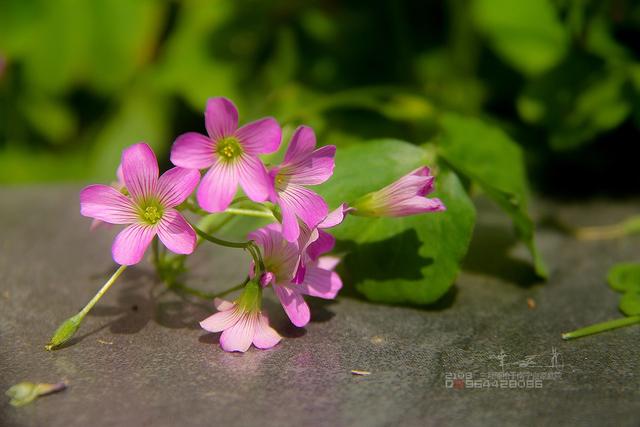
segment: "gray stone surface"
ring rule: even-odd
[[[513,243],[508,222],[489,204],[480,202],[479,222],[471,251],[453,292],[439,305],[425,309],[376,305],[346,295],[331,303],[313,302],[313,321],[302,331],[288,326],[276,304],[268,305],[276,327],[288,337],[276,349],[229,355],[217,347],[217,337],[200,330],[195,323],[213,311],[210,304],[182,299],[158,286],[148,264],[129,270],[89,316],[72,346],[51,353],[42,349],[57,324],[80,308],[95,292],[114,268],[108,252],[115,229],[89,233],[87,220],[78,215],[77,187],[4,188],[0,192],[0,384],[3,390],[20,381],[54,382],[67,379],[70,388],[21,408],[12,408],[5,398],[0,405],[0,426],[266,425],[357,426],[408,425],[638,425],[640,421],[640,327],[631,327],[571,342],[562,342],[560,332],[618,316],[616,294],[607,288],[604,277],[612,262],[638,260],[640,237],[598,242],[578,242],[549,227],[542,227],[538,237],[551,271],[551,279],[544,285],[531,276],[523,247]],[[455,389],[446,387],[447,372],[482,379],[482,374],[501,371],[496,355],[503,349],[509,364],[534,356],[536,365],[550,364],[554,346],[563,366],[555,368],[507,366],[506,371],[560,372],[560,379],[544,380],[540,389]],[[539,203],[538,215],[581,225],[611,222],[640,211],[638,201],[620,202],[597,201],[587,204]],[[242,258],[233,252],[208,249],[194,257],[191,285],[215,290],[235,281],[246,271]],[[371,371],[369,376],[352,376],[352,369]],[[527,297],[536,300],[536,309],[527,308]]]

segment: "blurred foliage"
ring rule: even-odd
[[[636,138],[640,119],[640,3],[630,0],[524,0],[514,3],[507,0],[391,1],[319,1],[91,0],[1,0],[0,11],[0,183],[111,179],[122,147],[144,139],[166,156],[173,138],[184,131],[202,130],[201,114],[208,96],[228,96],[238,104],[244,122],[268,114],[291,126],[305,122],[316,128],[320,141],[344,146],[373,138],[396,137],[419,144],[441,136],[439,116],[447,111],[493,119],[524,147],[528,155],[543,158],[529,162],[534,166],[566,151],[581,149],[623,128],[627,139]]]

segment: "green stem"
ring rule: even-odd
[[[206,240],[218,245],[226,247],[246,249],[251,245],[251,241],[245,242],[233,242],[218,238],[207,233],[203,231],[197,227],[195,225],[191,224],[194,229],[199,236]]]
[[[218,293],[212,293],[198,290],[185,285],[180,283],[174,283],[170,285],[171,289],[191,295],[200,298],[204,299],[209,300],[222,297],[230,293],[243,288],[248,281],[248,277],[244,282],[226,290]]]
[[[628,317],[612,320],[599,323],[575,330],[574,331],[562,334],[562,338],[565,340],[573,339],[591,335],[602,332],[639,323],[640,323],[640,316],[632,316]]]
[[[127,267],[126,265],[121,265],[111,277],[96,294],[79,313],[84,317],[93,307],[99,300],[110,288],[115,282]]]
[[[46,350],[51,350],[63,344],[73,337],[79,328],[82,321],[87,314],[104,294],[107,292],[126,268],[126,265],[121,265],[116,271],[80,312],[64,321],[57,329],[49,342],[45,347]]]
[[[250,209],[236,208],[228,208],[222,213],[227,213],[235,215],[239,215],[265,218],[274,219],[274,215],[270,212]]]

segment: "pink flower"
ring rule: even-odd
[[[389,185],[375,192],[366,194],[353,204],[353,215],[373,217],[400,217],[429,212],[442,211],[446,209],[443,203],[437,198],[430,199],[425,197],[434,190],[434,179],[428,167],[420,167]]]
[[[133,265],[141,260],[147,248],[156,234],[167,248],[178,254],[191,254],[195,248],[196,236],[192,228],[175,208],[191,194],[197,185],[200,176],[198,171],[176,167],[169,170],[159,177],[158,163],[152,150],[147,144],[139,143],[124,150],[122,157],[122,174],[129,196],[107,185],[91,185],[83,189],[80,194],[81,214],[112,224],[131,224],[117,235],[112,247],[113,260],[122,265]]]
[[[273,185],[258,155],[276,152],[281,142],[281,130],[274,118],[264,118],[250,123],[238,129],[238,113],[234,104],[228,99],[219,97],[208,99],[205,115],[205,123],[208,136],[193,132],[185,133],[176,139],[171,152],[171,161],[177,166],[194,169],[209,169],[201,182],[197,192],[197,200],[201,207],[210,212],[224,211],[229,205],[237,192],[238,182],[250,199],[257,202],[266,201],[273,189]]]
[[[262,247],[263,258],[266,270],[260,279],[261,285],[265,287],[271,284],[286,313],[294,325],[301,327],[307,324],[310,319],[310,310],[302,295],[308,295],[325,299],[333,299],[342,287],[342,282],[338,274],[333,271],[339,260],[334,257],[320,257],[314,262],[307,264],[303,282],[298,284],[292,282],[299,258],[300,251],[297,243],[288,242],[283,236],[280,224],[272,224],[250,233],[249,237]]]
[[[283,163],[270,171],[275,187],[275,193],[271,195],[271,201],[280,206],[282,215],[282,226],[284,238],[293,243],[298,239],[300,232],[298,217],[308,228],[313,228],[327,216],[328,208],[324,200],[316,193],[304,187],[306,185],[317,185],[323,183],[332,176],[335,163],[334,159],[336,150],[335,146],[327,146],[314,150],[316,146],[316,140],[313,130],[306,126],[299,126],[295,132],[285,155]]]
[[[268,317],[259,309],[261,295],[260,286],[255,282],[249,282],[240,298],[235,302],[226,301],[216,298],[214,304],[219,311],[206,319],[200,322],[201,327],[210,332],[222,332],[220,339],[221,347],[226,351],[236,351],[243,352],[247,351],[251,344],[260,349],[268,349],[279,343],[282,338],[269,324]]]

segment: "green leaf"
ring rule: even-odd
[[[447,114],[442,117],[441,123],[443,130],[440,146],[441,155],[458,171],[480,186],[512,219],[518,236],[527,246],[532,255],[536,274],[546,279],[548,272],[534,241],[534,224],[528,214],[527,205],[527,183],[523,155],[519,146],[502,130],[478,119]]]
[[[441,197],[448,211],[400,218],[369,218],[348,216],[344,223],[330,231],[339,239],[339,248],[349,252],[344,259],[345,279],[355,284],[356,288],[372,301],[391,303],[431,304],[441,298],[452,285],[459,271],[459,263],[466,254],[475,221],[475,209],[456,175],[452,171],[442,170],[437,176],[435,197]],[[332,208],[345,201],[351,202],[367,192],[378,190],[419,166],[426,164],[427,152],[422,148],[396,140],[377,140],[366,143],[350,145],[337,153],[337,162],[333,179],[319,189]]]
[[[619,305],[619,309],[627,316],[635,316],[640,315],[640,291],[633,291],[631,292],[627,292],[621,297]]]
[[[515,4],[510,0],[475,0],[472,4],[472,12],[476,25],[486,35],[496,51],[503,59],[522,72],[529,75],[539,74],[549,69],[561,60],[568,48],[568,37],[566,31],[559,20],[551,0],[520,0]]]
[[[640,263],[620,263],[613,266],[609,271],[607,279],[611,288],[619,292],[640,292]]]

